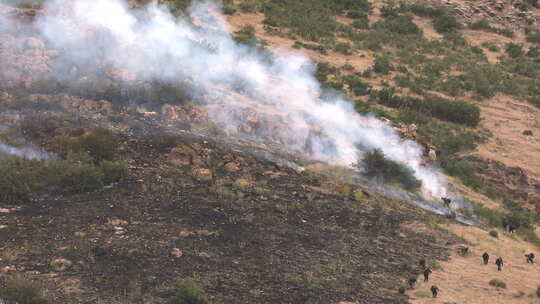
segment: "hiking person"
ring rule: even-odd
[[[484,264],[487,265],[489,261],[489,257],[490,257],[488,253],[486,252],[484,252],[484,254],[482,256]]]
[[[495,262],[496,266],[497,264],[498,270],[499,271],[503,270],[502,269],[503,264],[504,265],[503,259],[500,257],[498,257]]]
[[[433,298],[436,298],[438,294],[439,289],[436,285],[432,285],[430,289],[432,293]]]
[[[424,282],[430,281],[429,280],[429,276],[432,272],[432,271],[428,266],[423,272],[424,278]]]
[[[527,263],[529,263],[534,264],[534,260],[535,256],[534,253],[530,252],[532,253],[526,254],[525,255]]]

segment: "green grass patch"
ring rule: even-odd
[[[502,281],[497,279],[492,279],[489,283],[489,285],[494,286],[500,288],[505,288],[507,287],[505,282]]]

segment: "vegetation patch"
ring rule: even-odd
[[[209,302],[204,292],[204,290],[197,286],[193,280],[189,279],[185,279],[180,282],[179,289],[176,295],[170,298],[167,302],[167,304],[208,304]]]
[[[401,97],[395,94],[395,89],[390,88],[373,92],[372,97],[376,99],[379,103],[393,108],[413,110],[439,119],[470,126],[477,126],[480,121],[480,110],[478,106],[462,101],[453,101],[435,96],[429,96],[423,99],[408,97]]]
[[[497,279],[492,279],[489,283],[489,285],[494,286],[500,288],[505,288],[507,287],[505,282],[502,281]]]
[[[382,181],[386,183],[396,183],[403,186],[406,190],[414,190],[420,188],[422,184],[414,175],[413,170],[404,165],[387,158],[381,150],[377,149],[364,154],[363,164],[365,168],[365,175],[370,178],[374,178]]]
[[[4,287],[0,289],[0,300],[12,301],[19,304],[47,304],[51,303],[49,300],[41,295],[41,288],[39,283],[34,281],[30,281],[25,279],[21,277],[15,277],[7,280]]]

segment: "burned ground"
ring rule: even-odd
[[[351,192],[345,196],[313,191],[325,185],[321,177],[298,172],[269,161],[185,133],[171,136],[174,146],[165,148],[154,140],[135,136],[122,138],[122,160],[130,165],[129,178],[121,183],[87,194],[40,197],[18,209],[8,207],[9,212],[0,215],[4,227],[0,233],[3,255],[0,264],[4,278],[22,274],[42,282],[45,290],[58,303],[94,303],[99,301],[136,303],[144,299],[153,303],[162,302],[175,292],[175,284],[180,278],[193,277],[204,288],[214,303],[333,303],[345,300],[363,303],[404,303],[408,301],[396,291],[418,270],[416,264],[421,257],[431,260],[448,258],[445,246],[452,238],[437,228],[429,234],[412,230],[405,224],[434,221],[433,216],[402,202],[389,200],[372,193],[355,199]],[[66,259],[74,263],[65,270],[53,267],[56,259]],[[184,157],[184,162],[173,160]]]

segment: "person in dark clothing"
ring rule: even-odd
[[[410,279],[409,277],[408,283],[410,288],[413,289],[414,289],[414,287],[417,281],[417,278],[415,277],[411,277]]]
[[[419,260],[419,266],[423,268],[426,266],[426,260],[423,258]]]
[[[406,289],[404,288],[406,287],[401,287],[398,289],[398,293],[401,295],[405,294]]]
[[[430,281],[429,280],[429,276],[432,272],[432,271],[428,266],[423,272],[424,278],[424,282]]]
[[[439,289],[436,285],[432,285],[430,289],[432,293],[434,299],[435,298],[436,298],[438,294]]]
[[[451,203],[451,199],[446,197],[441,197],[442,200],[445,207],[449,208]]]
[[[527,263],[535,264],[534,263],[534,259],[535,257],[534,253],[530,253],[525,255]]]
[[[489,257],[490,257],[488,253],[486,251],[482,256],[484,264],[487,265],[489,261]]]
[[[495,262],[496,266],[497,264],[498,270],[499,271],[503,270],[502,269],[503,264],[504,265],[503,259],[500,257],[498,257]]]

